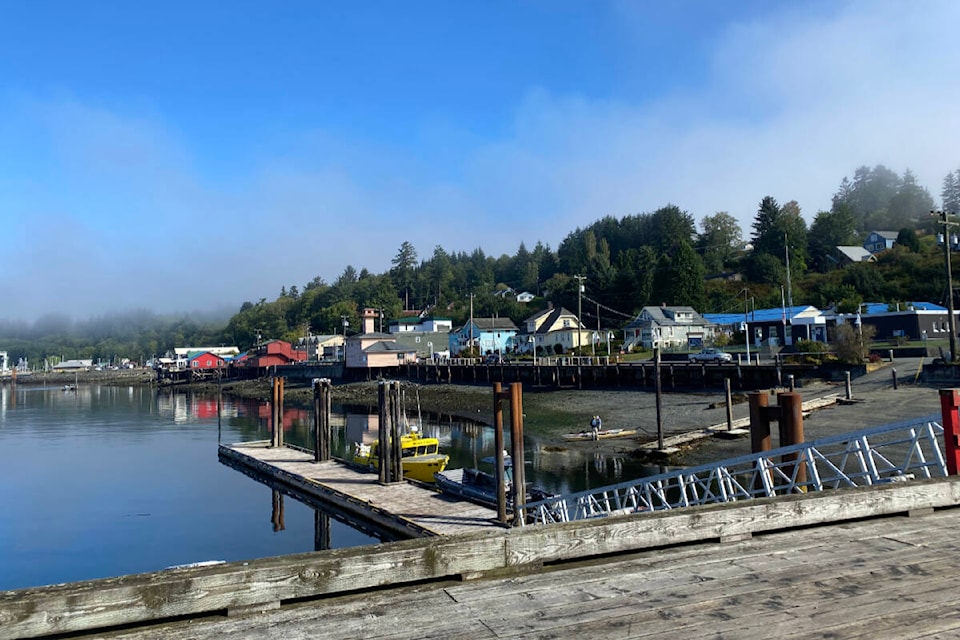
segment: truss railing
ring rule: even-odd
[[[555,523],[626,513],[653,511],[795,493],[863,486],[921,478],[942,477],[948,475],[940,441],[943,431],[938,414],[924,418],[910,420],[730,459],[717,463],[693,467],[572,494],[558,496],[524,505],[527,523]]]

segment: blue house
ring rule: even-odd
[[[892,231],[874,231],[868,235],[863,244],[864,248],[874,254],[893,248],[896,242],[898,232]]]
[[[515,338],[518,332],[517,326],[508,318],[475,318],[449,334],[449,344],[451,356],[455,356],[472,345],[476,346],[481,354],[504,353],[512,351],[515,346]]]

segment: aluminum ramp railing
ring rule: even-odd
[[[863,486],[919,478],[943,477],[947,475],[946,465],[940,442],[943,431],[938,414],[923,418],[910,420],[726,460],[718,463],[698,466],[526,504],[526,524],[563,522],[627,513],[654,511],[811,491]]]

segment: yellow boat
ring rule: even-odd
[[[431,483],[435,482],[434,474],[443,471],[449,461],[449,456],[439,452],[439,442],[437,438],[421,436],[414,426],[411,433],[401,435],[401,442],[402,470],[405,478]],[[379,470],[379,441],[370,444],[356,443],[353,461],[374,470]]]

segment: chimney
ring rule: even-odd
[[[362,333],[366,334],[375,332],[375,323],[378,313],[376,309],[370,308],[364,308],[362,314]]]

